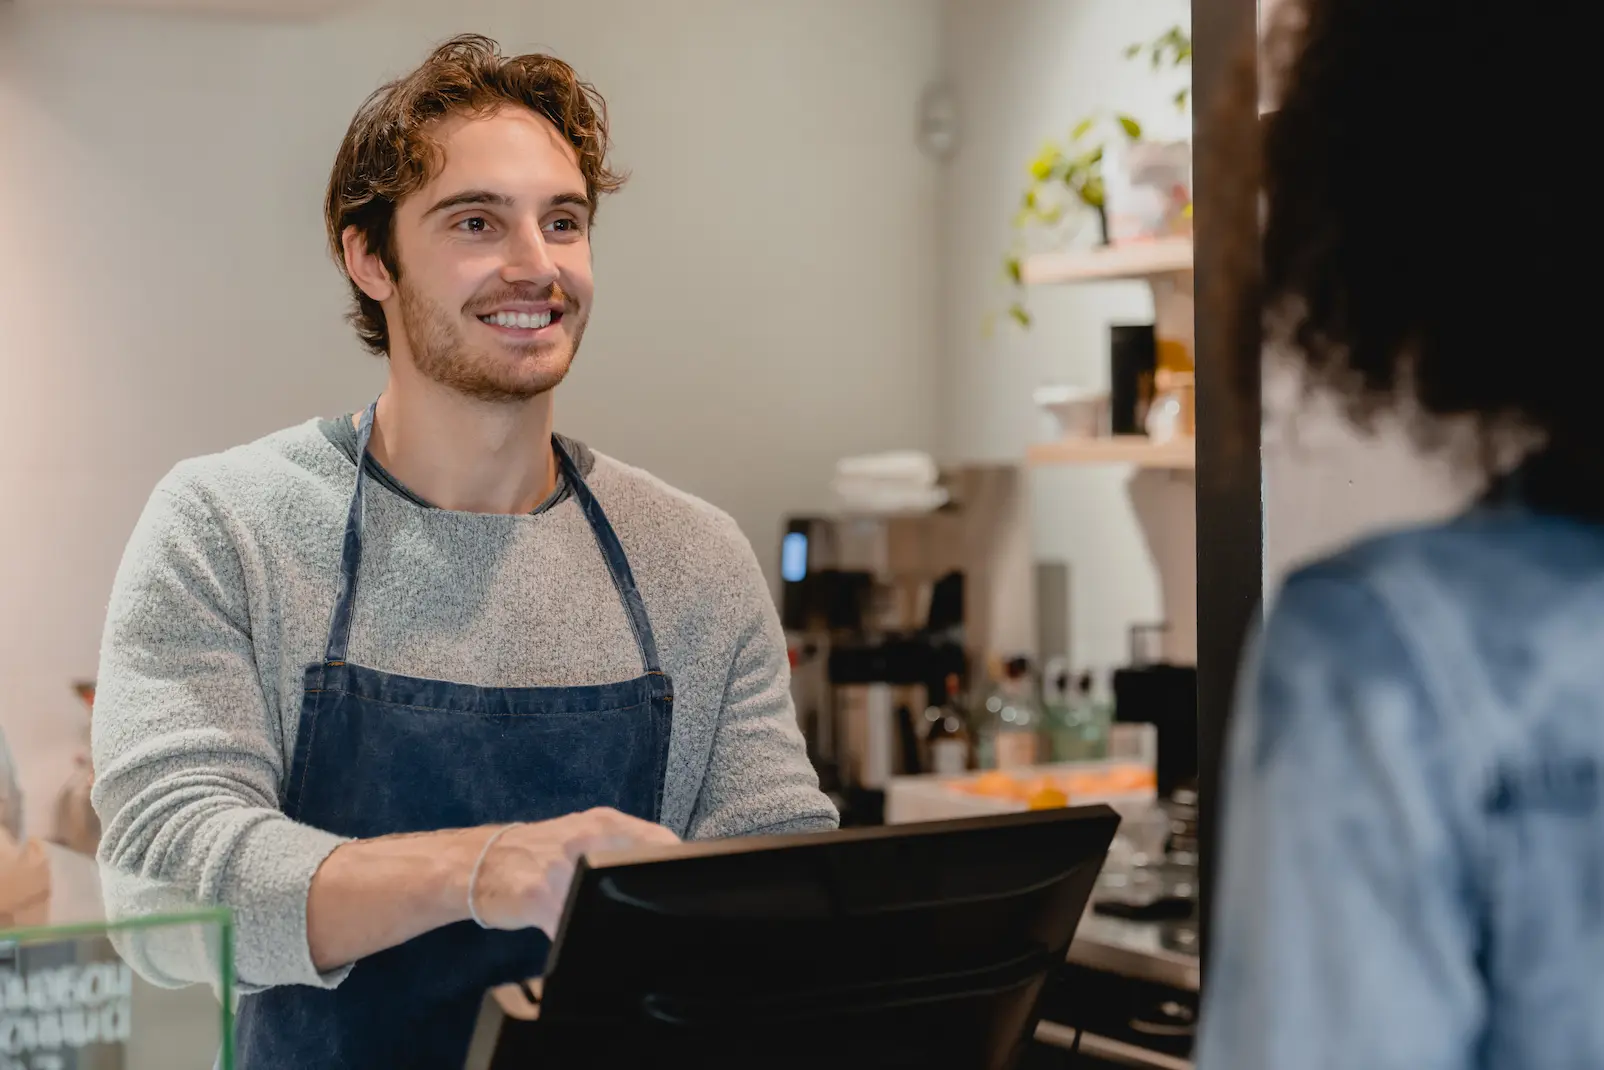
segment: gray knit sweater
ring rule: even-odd
[[[181,463],[159,483],[133,533],[113,587],[102,646],[93,732],[96,807],[104,826],[100,860],[107,907],[116,918],[223,904],[235,912],[237,977],[245,991],[281,984],[334,985],[344,972],[320,976],[310,959],[305,908],[312,875],[341,838],[288,820],[278,809],[297,734],[303,669],[322,658],[336,590],[341,537],[357,468],[312,422],[220,454]],[[687,839],[832,828],[837,818],[805,755],[789,695],[787,659],[781,627],[752,549],[729,516],[621,462],[596,454],[587,479],[618,533],[642,594],[676,698],[662,821]],[[349,654],[352,661],[385,671],[491,687],[591,685],[633,678],[643,671],[623,607],[586,521],[572,497],[529,516],[467,514],[424,507],[375,483],[367,496],[362,567]],[[139,971],[160,985],[214,980],[202,946],[181,939],[125,947]]]

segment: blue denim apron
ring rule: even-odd
[[[651,821],[659,821],[669,742],[672,688],[660,665],[649,620],[619,539],[562,443],[552,440],[558,463],[589,523],[625,607],[645,671],[636,679],[596,686],[496,688],[398,676],[346,661],[362,546],[364,465],[375,409],[370,405],[359,422],[357,479],[344,536],[339,588],[324,661],[306,668],[300,727],[282,808],[289,818],[354,838],[548,819],[602,805]],[[541,931],[491,932],[465,922],[439,929],[358,962],[338,989],[280,986],[242,999],[235,1038],[239,1070],[331,1070],[349,1068],[461,1068],[482,997],[487,987],[540,974],[550,943]]]

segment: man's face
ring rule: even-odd
[[[549,391],[564,379],[581,341],[593,294],[589,233],[591,209],[574,149],[548,120],[524,109],[507,107],[485,118],[449,117],[434,132],[444,155],[441,171],[425,186],[397,206],[394,230],[399,273],[392,296],[383,301],[391,337],[391,359],[410,359],[423,375],[469,396],[490,401],[519,401]]]

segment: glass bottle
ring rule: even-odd
[[[1038,760],[1038,745],[1041,717],[1032,693],[1029,660],[1024,658],[1015,658],[1007,662],[997,688],[987,700],[987,713],[993,727],[996,767],[1000,769],[1016,768],[1034,765]]]
[[[1101,760],[1110,756],[1110,739],[1114,716],[1114,703],[1101,679],[1090,672],[1084,672],[1079,679],[1077,703],[1079,707],[1077,719],[1082,739],[1081,746],[1083,757],[1088,760]]]
[[[964,773],[970,768],[973,748],[967,718],[960,696],[960,681],[957,674],[950,674],[945,678],[946,700],[941,707],[932,706],[926,713],[928,724],[925,740],[930,772],[940,775],[955,775]]]
[[[1042,710],[1042,751],[1046,759],[1055,762],[1073,761],[1081,757],[1082,743],[1082,730],[1077,717],[1076,693],[1071,688],[1071,678],[1068,670],[1061,667],[1050,679],[1044,680]]]
[[[974,740],[975,768],[983,770],[997,769],[997,751],[996,747],[998,718],[1003,702],[1000,691],[1000,682],[1002,678],[1002,663],[999,659],[988,658],[986,675],[987,687],[984,700],[978,700],[973,710],[972,729]]]

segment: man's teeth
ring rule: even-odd
[[[479,317],[485,323],[503,327],[527,329],[538,329],[548,326],[552,319],[552,312],[547,311],[539,313],[499,312]]]

